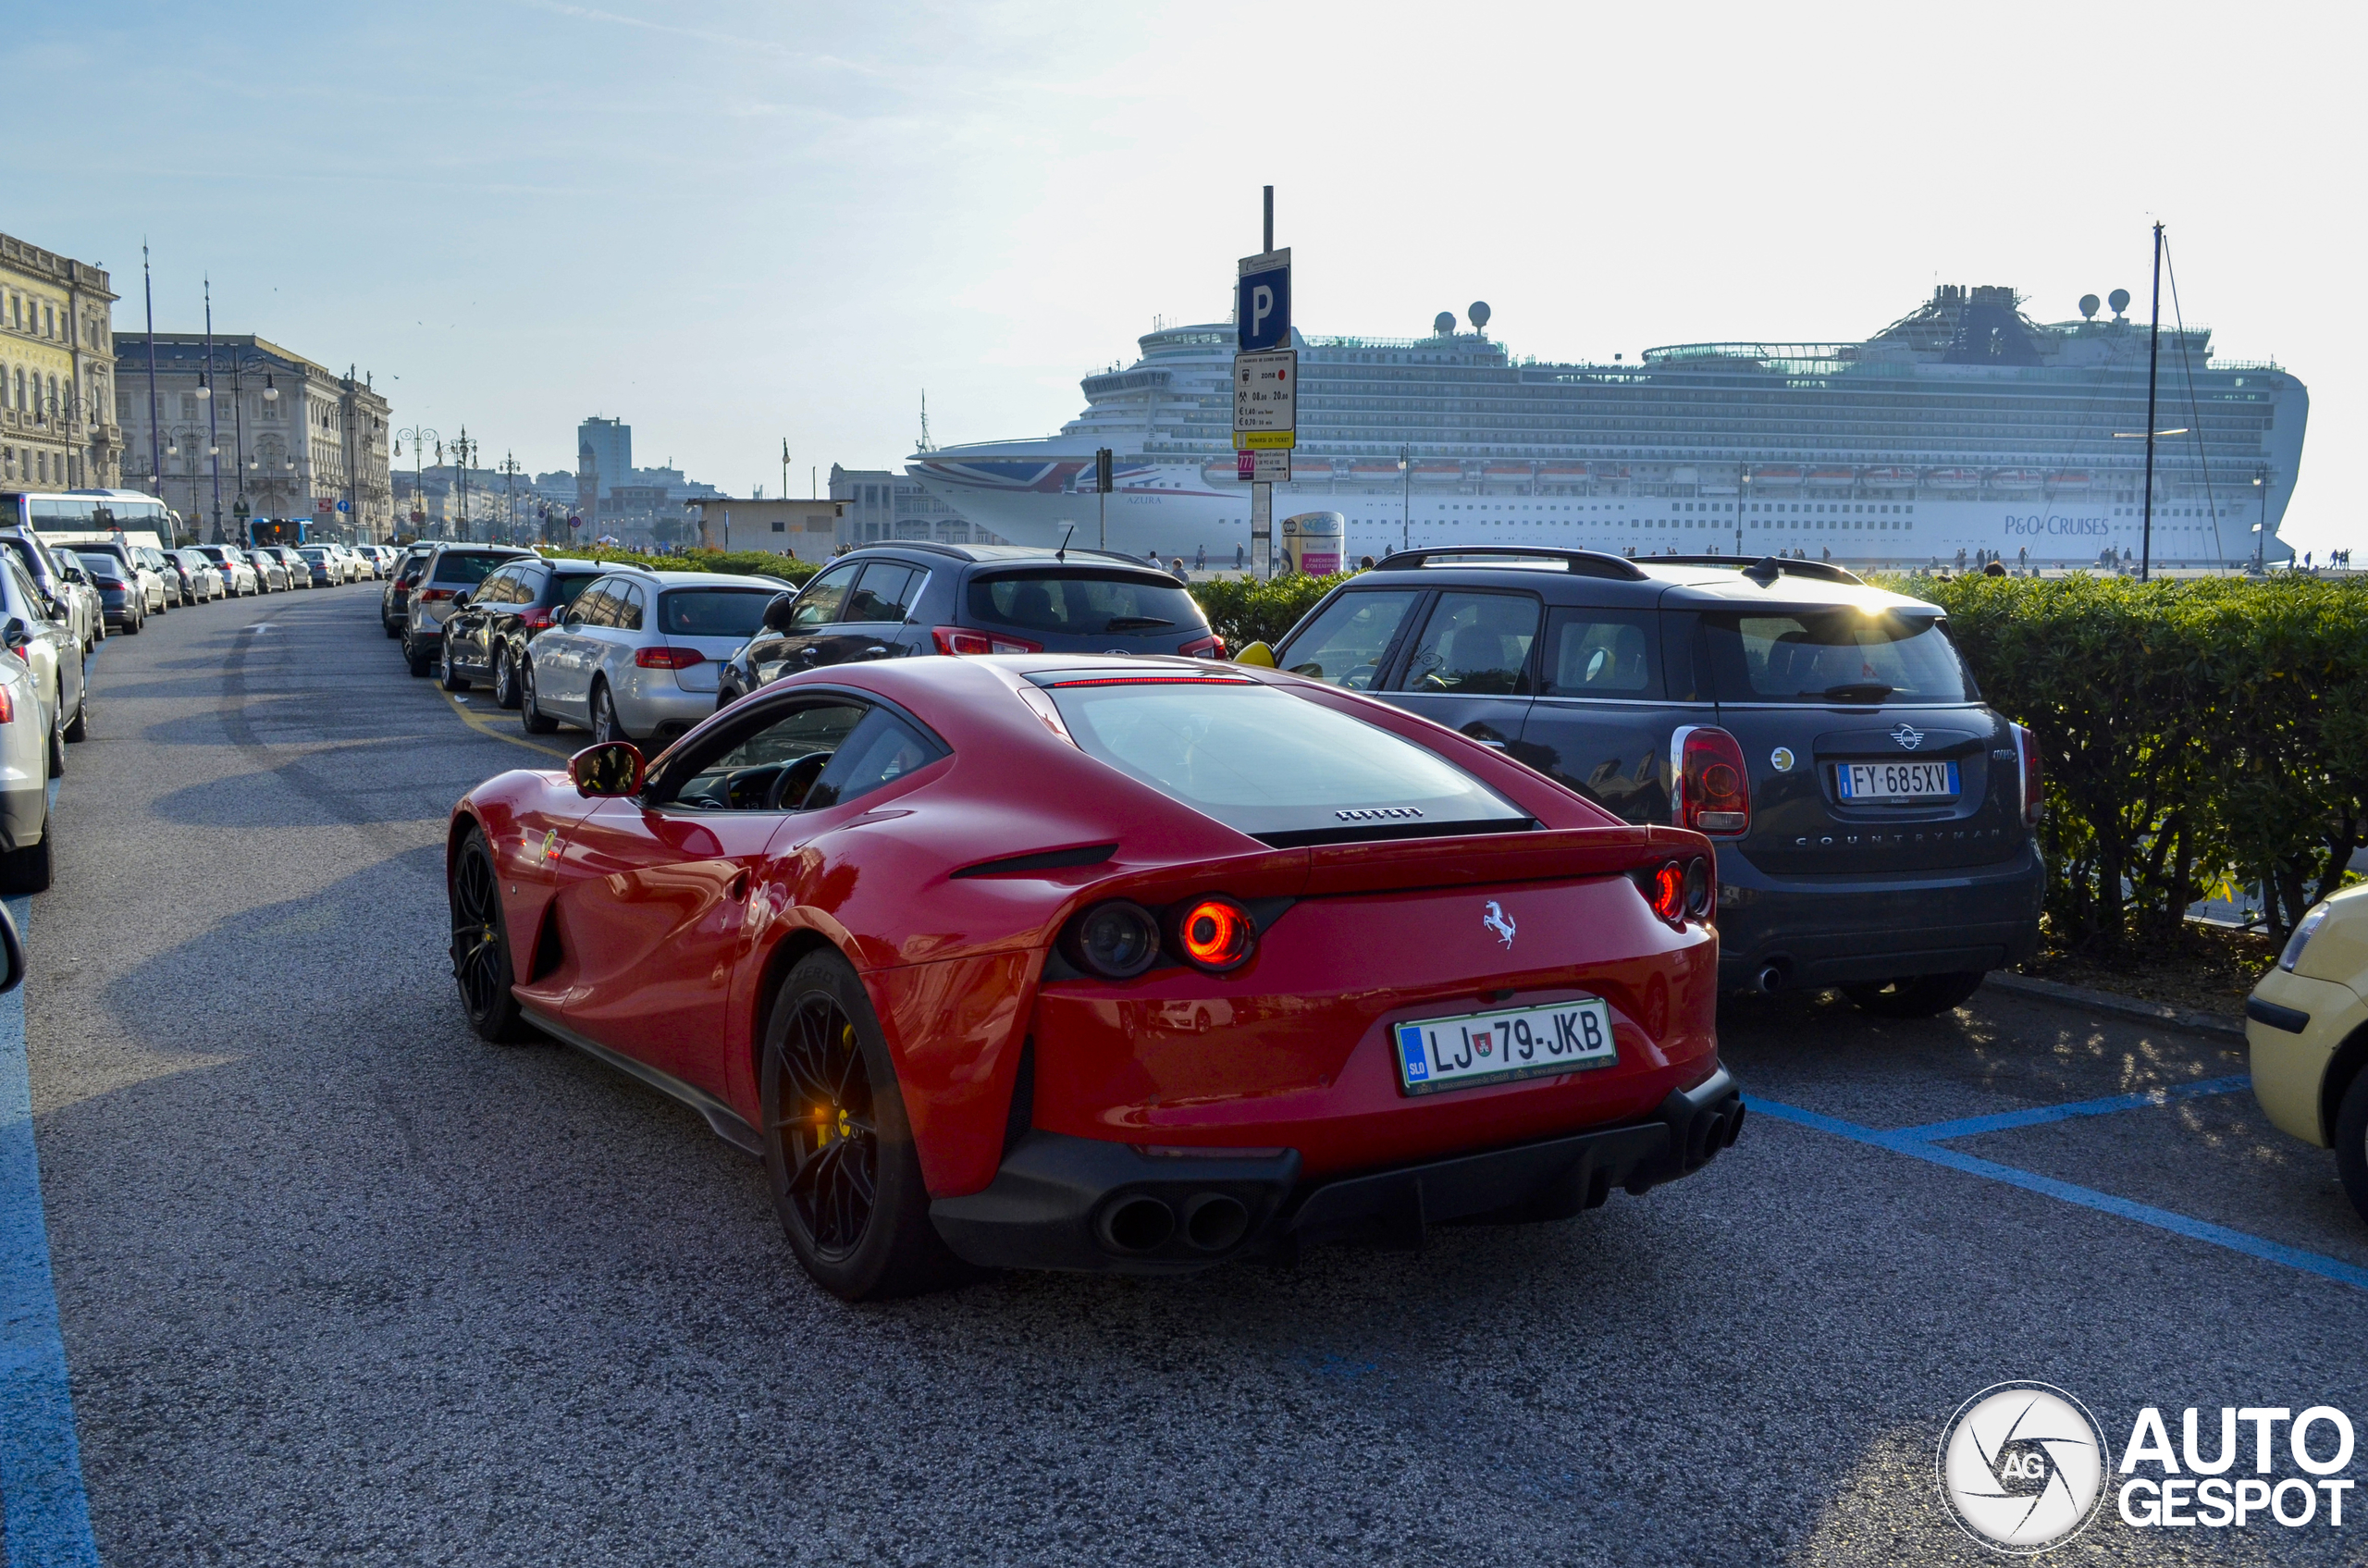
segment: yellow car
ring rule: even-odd
[[[2320,1147],[2334,1146],[2339,1178],[2354,1206],[2368,1219],[2368,884],[2345,891],[2312,908],[2299,923],[2276,964],[2258,983],[2245,1004],[2252,1083],[2259,1103],[2277,1128]]]

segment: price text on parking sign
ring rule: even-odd
[[[1238,348],[1245,352],[1289,347],[1290,331],[1290,250],[1285,249],[1240,259],[1237,302]]]
[[[1234,430],[1236,450],[1295,447],[1296,401],[1298,376],[1295,352],[1288,351],[1237,354],[1234,361]]]

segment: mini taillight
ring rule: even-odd
[[[933,639],[939,654],[967,656],[1042,652],[1042,644],[999,633],[992,633],[968,628],[941,626],[932,629]]]
[[[1067,956],[1082,969],[1107,979],[1130,979],[1149,969],[1157,959],[1161,944],[1158,923],[1149,910],[1127,900],[1112,900],[1087,910],[1073,922],[1063,938]]]
[[[2013,725],[2017,746],[2022,788],[2022,810],[2027,824],[2037,825],[2045,814],[2041,759],[2034,732],[2018,723]]]
[[[1674,819],[1677,825],[1708,833],[1738,834],[1748,831],[1750,806],[1748,781],[1742,748],[1733,734],[1713,726],[1685,726],[1677,731],[1672,740],[1677,760]]]
[[[697,649],[662,646],[639,648],[635,654],[635,664],[642,668],[679,670],[705,662],[705,655]]]
[[[1227,657],[1227,644],[1221,636],[1213,634],[1207,637],[1186,644],[1178,650],[1181,656],[1223,661]]]
[[[1228,898],[1211,896],[1200,900],[1185,907],[1173,920],[1174,944],[1179,955],[1193,966],[1211,972],[1227,972],[1246,963],[1255,949],[1255,926],[1248,911]]]

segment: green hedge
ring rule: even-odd
[[[2351,854],[2368,840],[2368,582],[2291,576],[2152,581],[2083,576],[2040,578],[1909,578],[1893,585],[1946,608],[1952,632],[1991,705],[2037,732],[2044,762],[2050,814],[2041,834],[2051,872],[2051,923],[2072,945],[2115,944],[2131,927],[2151,939],[2175,932],[2189,903],[2251,885],[2267,889],[2271,927],[2281,936],[2311,904],[2341,886]]]
[[[1253,641],[1276,642],[1332,587],[1346,580],[1348,574],[1314,577],[1294,574],[1262,582],[1246,574],[1238,576],[1215,578],[1191,586],[1191,594],[1202,606],[1213,628],[1234,651]]]

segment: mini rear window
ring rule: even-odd
[[[481,581],[494,570],[518,557],[512,555],[472,553],[446,553],[438,558],[433,581],[441,584],[474,585]]]
[[[1037,633],[1128,636],[1166,636],[1178,632],[1205,630],[1206,621],[1199,606],[1179,583],[1142,575],[1072,568],[1006,574],[973,578],[968,589],[968,613],[977,623]]]
[[[1704,616],[1717,698],[1720,701],[1830,703],[1958,703],[1979,698],[1971,680],[1936,615],[1868,611],[1853,608]]]
[[[760,628],[765,609],[777,595],[772,591],[750,588],[693,588],[668,590],[659,599],[660,630],[669,636],[733,637],[746,639]]]
[[[1070,734],[1089,754],[1211,818],[1277,847],[1328,842],[1511,831],[1531,826],[1526,815],[1436,753],[1345,714],[1262,685],[1227,683],[1199,685],[1158,684],[1048,687]]]

